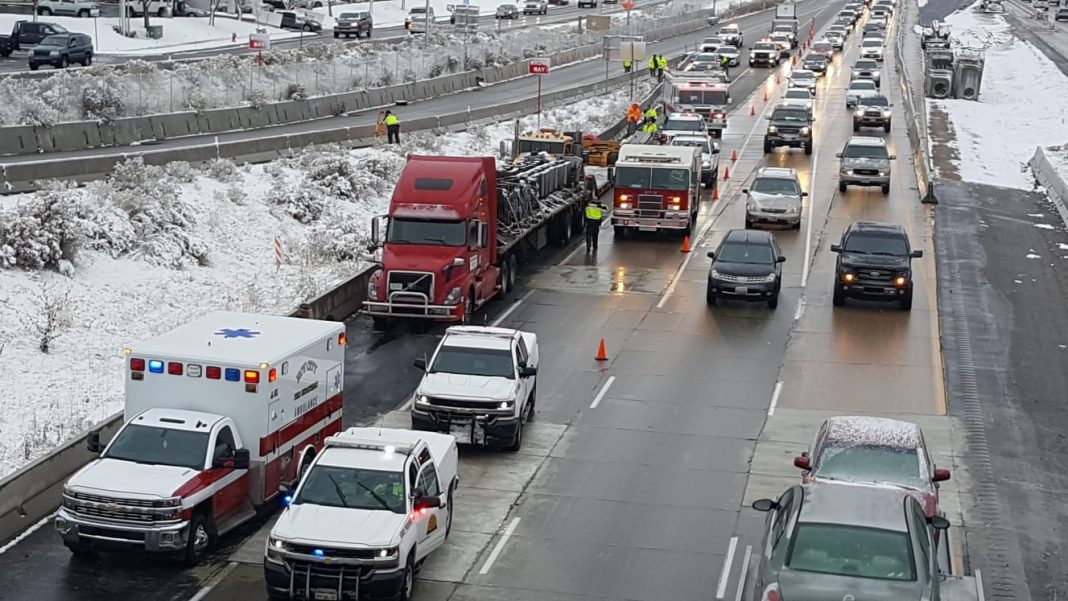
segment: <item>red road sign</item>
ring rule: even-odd
[[[548,58],[531,58],[528,64],[528,74],[544,75],[550,73],[550,62]]]
[[[629,0],[623,0],[625,1],[621,3],[621,6],[625,9],[623,10],[629,11],[634,8],[635,4],[633,1]]]

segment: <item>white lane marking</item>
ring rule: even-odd
[[[741,601],[751,560],[752,550],[752,546],[747,544],[743,557],[740,575],[735,597],[735,601]]]
[[[810,190],[808,206],[808,218],[806,228],[803,270],[801,282],[802,290],[806,287],[810,269],[812,246],[812,232],[814,219],[814,211],[815,201],[812,194],[813,190]],[[820,152],[814,152],[811,169],[810,188],[814,188],[814,181],[818,173],[818,167]],[[816,136],[814,135],[813,145],[816,146]],[[824,103],[824,109],[826,109],[826,103]]]
[[[977,595],[978,601],[985,601],[985,592],[980,569],[975,569],[974,574],[976,582]]]
[[[515,302],[503,313],[495,320],[491,323],[491,327],[497,327],[522,303],[534,293],[534,289],[531,289]]]
[[[799,321],[803,314],[806,303],[806,297],[803,292],[799,301],[797,309],[794,317],[794,321]]]
[[[686,257],[674,275],[663,295],[656,305],[656,309],[662,309],[675,290],[682,274],[695,254],[696,249],[707,234],[716,220],[717,215],[714,213],[694,239],[691,251]],[[744,154],[746,149],[753,138],[758,127],[762,123],[769,109],[773,107],[775,103],[769,101],[760,113],[745,140],[739,154],[739,160]],[[721,197],[721,202],[727,202],[726,192]]]
[[[480,570],[479,574],[484,575],[488,573],[500,554],[503,548],[514,532],[521,518],[515,517],[508,526],[503,535],[491,552],[485,563]]]
[[[409,410],[412,406],[414,402],[415,397],[414,394],[397,409],[400,411],[405,411]]]
[[[615,381],[616,377],[614,376],[610,376],[600,390],[592,402],[590,406],[591,409],[596,408],[600,403],[607,393],[609,389]]]
[[[226,567],[207,582],[204,587],[199,590],[189,601],[200,601],[203,599],[236,568],[238,564],[235,562],[230,562]]]
[[[1,555],[15,546],[20,542],[31,535],[49,522],[56,514],[52,513],[38,521],[6,544],[0,547],[0,555]]]
[[[738,540],[738,536],[733,536],[730,540],[727,552],[719,579],[716,591],[715,599],[723,599],[725,595],[730,572],[733,562]]]
[[[783,385],[783,383],[781,380],[776,382],[768,412],[768,416],[773,416],[774,414]]]

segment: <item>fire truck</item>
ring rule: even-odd
[[[631,144],[623,144],[613,172],[614,192],[614,206],[612,217],[615,235],[623,236],[632,231],[676,231],[689,235],[696,221],[699,204],[699,188],[702,178],[701,151],[698,147]]]
[[[567,245],[573,233],[583,232],[583,208],[592,198],[597,185],[584,172],[581,156],[525,155],[497,167],[493,157],[409,156],[393,194],[388,214],[372,220],[372,249],[381,250],[380,267],[370,277],[364,311],[373,317],[376,327],[385,327],[390,319],[401,318],[470,323],[476,309],[495,296],[512,290],[520,259],[553,243]]]
[[[94,547],[113,547],[180,555],[188,565],[196,565],[218,537],[274,507],[281,485],[293,485],[314,459],[326,437],[341,430],[345,332],[343,323],[218,311],[126,350],[124,425],[105,448],[96,433],[89,436],[88,450],[101,455],[68,479],[54,524],[65,544],[76,555]]]
[[[728,106],[731,101],[729,90],[730,84],[723,82],[721,76],[713,72],[669,72],[665,78],[662,99],[666,112],[695,112],[705,116],[709,134],[721,138],[727,126],[727,116]]]

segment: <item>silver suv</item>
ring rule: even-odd
[[[850,138],[842,152],[835,155],[841,159],[839,190],[844,193],[849,185],[862,186],[880,186],[884,195],[890,193],[891,161],[895,160],[897,156],[889,154],[884,138],[855,136]]]
[[[766,167],[759,170],[750,187],[741,191],[747,195],[745,221],[746,229],[752,229],[754,225],[759,222],[777,225],[781,224],[789,226],[793,229],[800,229],[803,200],[809,194],[803,191],[796,171],[791,168]]]

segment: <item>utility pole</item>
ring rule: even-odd
[[[424,48],[428,50],[429,49],[430,33],[431,29],[432,21],[430,14],[430,1],[426,0],[425,7],[426,12],[425,15],[425,33]],[[466,51],[466,44],[465,49]]]

